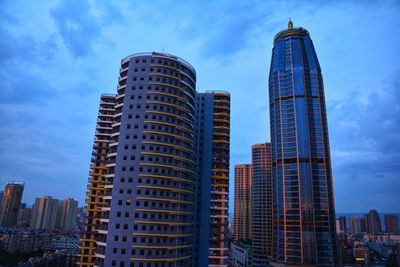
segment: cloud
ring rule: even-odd
[[[335,144],[335,148],[344,149],[372,151],[374,153],[380,153],[384,154],[399,153],[400,147],[400,72],[396,72],[388,78],[386,83],[382,85],[382,89],[371,92],[365,98],[361,92],[354,92],[345,99],[336,102],[331,105],[333,125],[331,133],[335,140],[341,141]]]
[[[244,4],[240,5],[235,5],[229,6],[219,11],[225,15],[220,21],[216,21],[209,37],[205,42],[202,51],[202,55],[222,57],[229,55],[231,56],[243,49],[245,49],[254,37],[254,34],[258,28],[264,26],[264,20],[269,16],[271,12],[264,12],[265,10],[250,4]]]
[[[186,36],[203,39],[199,55],[203,56],[220,58],[229,57],[242,50],[246,49],[251,42],[255,41],[256,35],[260,30],[263,31],[268,30],[267,21],[272,12],[268,9],[266,5],[260,5],[253,3],[237,3],[233,5],[226,5],[219,2],[212,2],[196,7],[197,11],[205,10],[196,16],[198,19],[194,21],[194,24],[189,25],[182,32],[182,37]]]
[[[2,89],[0,113],[5,127],[0,128],[0,183],[15,176],[30,178],[25,190],[24,198],[31,202],[34,196],[48,194],[58,197],[72,196],[83,200],[100,92],[115,92],[120,58],[134,52],[164,47],[191,62],[198,72],[198,85],[205,89],[229,89],[232,93],[231,164],[251,161],[251,144],[268,141],[267,95],[269,58],[274,34],[286,26],[287,18],[292,17],[296,26],[303,26],[311,30],[321,61],[329,62],[324,66],[325,75],[331,66],[335,84],[325,80],[327,88],[338,88],[337,92],[353,92],[354,84],[358,84],[360,92],[353,93],[340,101],[332,102],[328,108],[335,182],[340,201],[347,202],[354,197],[353,191],[347,196],[349,186],[374,196],[389,194],[383,200],[396,200],[394,192],[398,187],[398,138],[399,114],[396,110],[399,102],[399,87],[395,77],[374,92],[365,96],[386,73],[394,69],[398,40],[396,33],[397,18],[394,9],[375,1],[365,3],[321,1],[311,3],[275,1],[187,1],[183,3],[162,0],[156,1],[115,2],[104,0],[60,0],[28,4],[17,1],[0,1],[0,85]],[[355,54],[369,60],[374,59],[367,70],[356,64]],[[343,29],[350,33],[358,32],[348,45],[343,45]],[[360,23],[383,38],[370,38],[361,31]],[[364,193],[357,196],[364,201],[360,206],[366,207]],[[333,91],[332,96],[339,98],[344,95]],[[341,17],[341,23],[332,23],[337,17]],[[383,57],[382,52],[393,56]],[[49,189],[43,188],[42,184],[47,184]]]
[[[385,195],[389,199],[400,201],[398,194],[400,187],[399,173],[400,165],[400,72],[394,72],[381,87],[364,97],[361,92],[354,92],[344,99],[330,104],[328,108],[330,116],[329,121],[334,179],[336,186],[336,193],[340,203],[344,199],[341,195],[350,190],[361,190],[366,198],[358,197],[367,205],[372,205],[375,198]],[[388,203],[384,208],[396,210],[395,203]]]
[[[25,34],[17,35],[7,31],[2,25],[0,31],[0,86],[2,89],[2,93],[0,96],[0,103],[4,104],[8,103],[21,104],[43,104],[45,100],[53,97],[58,93],[52,87],[48,80],[46,72],[46,63],[53,59],[57,49],[57,45],[54,36],[50,36],[43,41],[39,41],[30,36]]]
[[[66,46],[74,56],[81,57],[89,55],[94,41],[99,37],[101,29],[99,21],[90,13],[90,6],[87,0],[80,1],[61,1],[58,6],[51,11],[51,14],[59,30],[60,35]]]
[[[73,1],[63,0],[50,12],[59,31],[59,33],[65,45],[74,57],[83,57],[93,55],[93,48],[96,42],[100,39],[104,27],[122,19],[122,15],[118,6],[110,3],[109,1],[99,1],[96,6],[91,6],[88,0]]]

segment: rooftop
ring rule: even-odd
[[[288,28],[279,32],[275,35],[273,43],[275,45],[277,41],[285,37],[293,35],[298,35],[309,36],[309,32],[305,29],[301,27],[293,27],[293,23],[289,17]]]
[[[143,56],[160,56],[165,57],[176,60],[177,61],[184,65],[194,72],[196,75],[196,72],[194,68],[190,63],[183,59],[174,55],[166,53],[156,52],[142,52],[140,53],[136,53],[126,57],[121,60],[121,63],[125,62],[131,59],[131,58]]]

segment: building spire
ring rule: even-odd
[[[289,18],[288,25],[288,29],[293,29],[293,21],[292,23],[291,18]]]

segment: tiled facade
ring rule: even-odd
[[[207,210],[209,216],[205,227],[210,235],[205,246],[210,264],[223,263],[227,253],[226,235],[227,227],[229,152],[229,94],[220,92],[204,93],[211,96],[211,101],[207,102],[211,109],[203,110],[207,117],[197,115],[203,112],[196,108],[196,74],[194,68],[187,62],[173,55],[152,52],[132,55],[122,60],[116,95],[102,95],[92,160],[87,196],[86,219],[86,227],[81,239],[80,266],[128,266],[143,267],[192,266],[195,256],[200,250],[194,248],[195,228],[197,211]],[[208,196],[196,191],[199,187],[197,182],[209,181]],[[196,200],[198,196],[209,199],[214,204],[203,207],[207,203],[201,202],[197,209]],[[198,170],[206,165],[206,160],[196,164],[196,160],[201,160],[207,151],[207,165],[202,172]]]
[[[113,176],[112,169],[107,168],[106,164],[110,153],[110,149],[112,129],[113,119],[115,115],[115,103],[116,99],[115,95],[103,94],[101,97],[98,115],[91,161],[86,197],[86,204],[85,208],[86,218],[84,230],[81,236],[80,253],[78,263],[79,266],[103,266],[104,262],[107,231],[109,219],[109,214],[111,194],[111,190],[113,182]]]
[[[252,164],[239,164],[234,167],[235,172],[234,205],[234,218],[233,225],[234,229],[233,233],[235,241],[251,240],[252,222]]]
[[[196,178],[195,241],[193,263],[191,266],[196,266],[200,267],[207,266],[228,266],[228,251],[229,247],[228,238],[228,218],[229,186],[229,154],[230,132],[230,96],[228,92],[213,91],[203,93],[196,94],[196,128]]]
[[[253,169],[252,178],[252,253],[252,266],[269,266],[269,261],[271,257],[272,245],[272,179],[271,174],[272,160],[271,143],[265,143],[261,144],[256,144],[252,146],[252,165]]]
[[[18,214],[20,209],[21,203],[24,187],[24,183],[18,182],[9,182],[5,187],[3,194],[2,200],[0,206],[0,226],[5,227],[15,227],[17,224]]]

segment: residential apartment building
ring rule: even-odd
[[[88,184],[85,229],[81,237],[79,266],[190,266],[197,263],[199,259],[204,259],[214,266],[226,266],[228,221],[229,127],[230,98],[228,93],[212,91],[201,94],[195,94],[196,72],[190,64],[182,59],[169,54],[152,52],[135,54],[122,59],[116,95],[102,95],[99,110],[92,156],[91,170]],[[206,251],[205,257],[197,256]]]
[[[234,220],[233,224],[234,228],[234,240],[237,241],[251,240],[252,228],[252,164],[239,164],[234,166],[235,173],[234,196]]]

